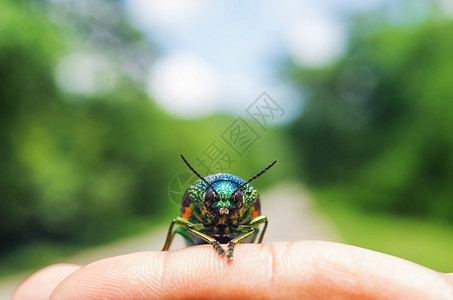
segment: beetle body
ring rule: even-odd
[[[243,233],[233,230],[240,225],[246,225],[253,219],[260,215],[260,200],[258,192],[251,184],[247,184],[241,189],[242,201],[230,201],[230,198],[234,200],[233,193],[245,181],[238,177],[230,174],[221,173],[204,177],[218,193],[220,197],[217,201],[211,204],[205,202],[206,197],[204,197],[210,188],[205,182],[199,180],[189,187],[183,198],[181,209],[181,217],[193,223],[200,223],[213,225],[207,234],[221,243],[226,243]],[[189,233],[184,235],[189,245],[195,245],[207,243],[205,241]],[[253,241],[256,237],[256,233],[249,241]]]
[[[200,179],[190,186],[184,194],[181,207],[181,216],[174,219],[170,225],[163,251],[168,250],[175,232],[180,234],[185,238],[188,245],[196,245],[208,243],[212,245],[219,255],[226,254],[220,244],[227,243],[227,258],[232,260],[235,244],[243,242],[254,242],[259,231],[259,225],[264,224],[258,243],[262,241],[268,222],[266,216],[261,215],[260,198],[257,190],[249,183],[259,177],[278,161],[275,161],[267,167],[247,181],[231,174],[221,173],[203,177],[197,173],[181,154],[181,157],[187,165]],[[180,226],[174,231],[172,230],[175,224]]]

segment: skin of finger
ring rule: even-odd
[[[22,283],[18,287],[13,294],[12,298],[13,300],[40,299],[48,299],[54,290],[61,281],[69,275],[79,269],[80,269],[80,265],[66,264],[58,264],[49,266],[37,272],[30,276]]]
[[[451,282],[453,285],[453,273],[449,273],[445,274],[447,277]]]
[[[230,261],[218,256],[210,246],[198,246],[170,252],[143,252],[110,258],[98,261],[83,267],[66,278],[56,289],[52,295],[52,299],[137,299],[170,298],[235,298],[243,297],[256,298],[339,299],[453,299],[453,286],[445,275],[399,258],[360,248],[336,243],[311,241],[302,242],[282,242],[259,245],[245,244],[237,246],[234,260]]]

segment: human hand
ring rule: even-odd
[[[444,274],[396,257],[365,249],[337,243],[317,241],[304,241],[300,242],[277,242],[262,244],[238,244],[234,260],[230,261],[218,256],[210,245],[197,246],[168,252],[141,252],[103,259],[84,266],[61,264],[47,267],[32,275],[19,286],[13,295],[13,299],[91,299],[214,298],[349,299],[453,299],[453,274]]]

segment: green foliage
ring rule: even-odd
[[[4,261],[12,257],[19,262],[21,254],[28,255],[26,250],[14,256],[15,249],[24,244],[32,244],[26,249],[34,249],[33,243],[44,246],[48,240],[51,245],[66,243],[71,248],[114,238],[132,223],[147,224],[162,221],[163,216],[176,216],[180,210],[169,198],[169,185],[174,176],[189,171],[177,156],[183,152],[189,161],[198,169],[197,157],[215,140],[221,141],[220,136],[235,119],[231,116],[216,116],[197,121],[180,120],[166,115],[148,98],[140,81],[133,76],[145,76],[137,69],[153,50],[140,34],[127,23],[117,2],[95,1],[99,5],[108,5],[87,13],[87,7],[74,0],[73,7],[49,7],[39,1],[12,1],[3,1],[0,13],[0,237],[0,254],[4,254]],[[58,87],[55,72],[60,61],[69,54],[88,51],[82,46],[88,44],[89,53],[100,53],[117,75],[115,83],[108,89],[93,93],[68,93]],[[262,138],[241,158],[236,156],[230,172],[243,177],[252,176],[276,158],[291,157],[286,138],[279,129],[271,129],[266,133],[255,124]],[[282,164],[260,182],[259,187],[265,186],[289,173],[290,164]],[[113,19],[95,18],[93,14],[107,12]]]
[[[335,187],[342,198],[360,207],[423,216],[430,216],[453,220],[453,185],[453,135],[452,130],[453,100],[453,62],[450,58],[453,51],[453,23],[449,21],[435,22],[430,21],[420,25],[412,24],[395,27],[385,27],[366,35],[356,28],[349,49],[344,58],[334,65],[322,70],[310,70],[294,66],[290,68],[289,74],[294,83],[303,90],[306,99],[304,115],[291,127],[291,136],[302,151],[302,175],[314,186],[329,188]]]

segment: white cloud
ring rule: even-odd
[[[66,92],[85,95],[89,96],[107,91],[113,87],[116,79],[116,75],[109,64],[101,56],[83,53],[75,53],[65,56],[59,63],[55,71],[56,82],[60,89]]]
[[[328,18],[314,15],[309,17],[299,19],[289,25],[287,33],[287,46],[290,54],[298,64],[311,67],[318,67],[327,64],[339,56],[345,50],[346,42],[346,32],[341,22],[337,22],[332,18]]]
[[[441,13],[445,16],[449,18],[453,18],[453,1],[449,0],[441,0],[439,5],[441,9]]]
[[[148,92],[163,108],[172,113],[182,117],[194,117],[211,113],[216,109],[216,105],[215,101],[219,96],[219,86],[218,77],[213,71],[209,65],[201,59],[191,54],[185,53],[178,53],[169,56],[165,56],[154,64],[150,72]]]
[[[168,1],[150,0],[127,0],[127,7],[136,21],[145,26],[162,26],[181,25],[194,19],[201,13],[203,12],[207,2],[206,0],[172,0]]]
[[[289,88],[283,87],[279,81],[275,79],[275,63],[284,55],[290,53],[297,63],[308,66],[320,66],[328,63],[343,52],[346,42],[346,36],[340,14],[334,14],[334,1],[299,1],[287,0],[282,3],[269,1],[265,1],[265,5],[258,7],[250,3],[241,3],[237,1],[215,2],[204,0],[179,0],[169,1],[147,0],[126,0],[126,6],[131,16],[141,27],[149,32],[152,39],[162,50],[162,59],[153,66],[150,75],[148,91],[161,106],[171,113],[184,117],[194,117],[220,111],[224,111],[235,114],[244,114],[245,109],[265,90],[288,110],[284,117],[287,120],[295,117],[301,109],[301,102]],[[346,3],[360,0],[338,0]],[[186,54],[171,55],[181,50]]]

